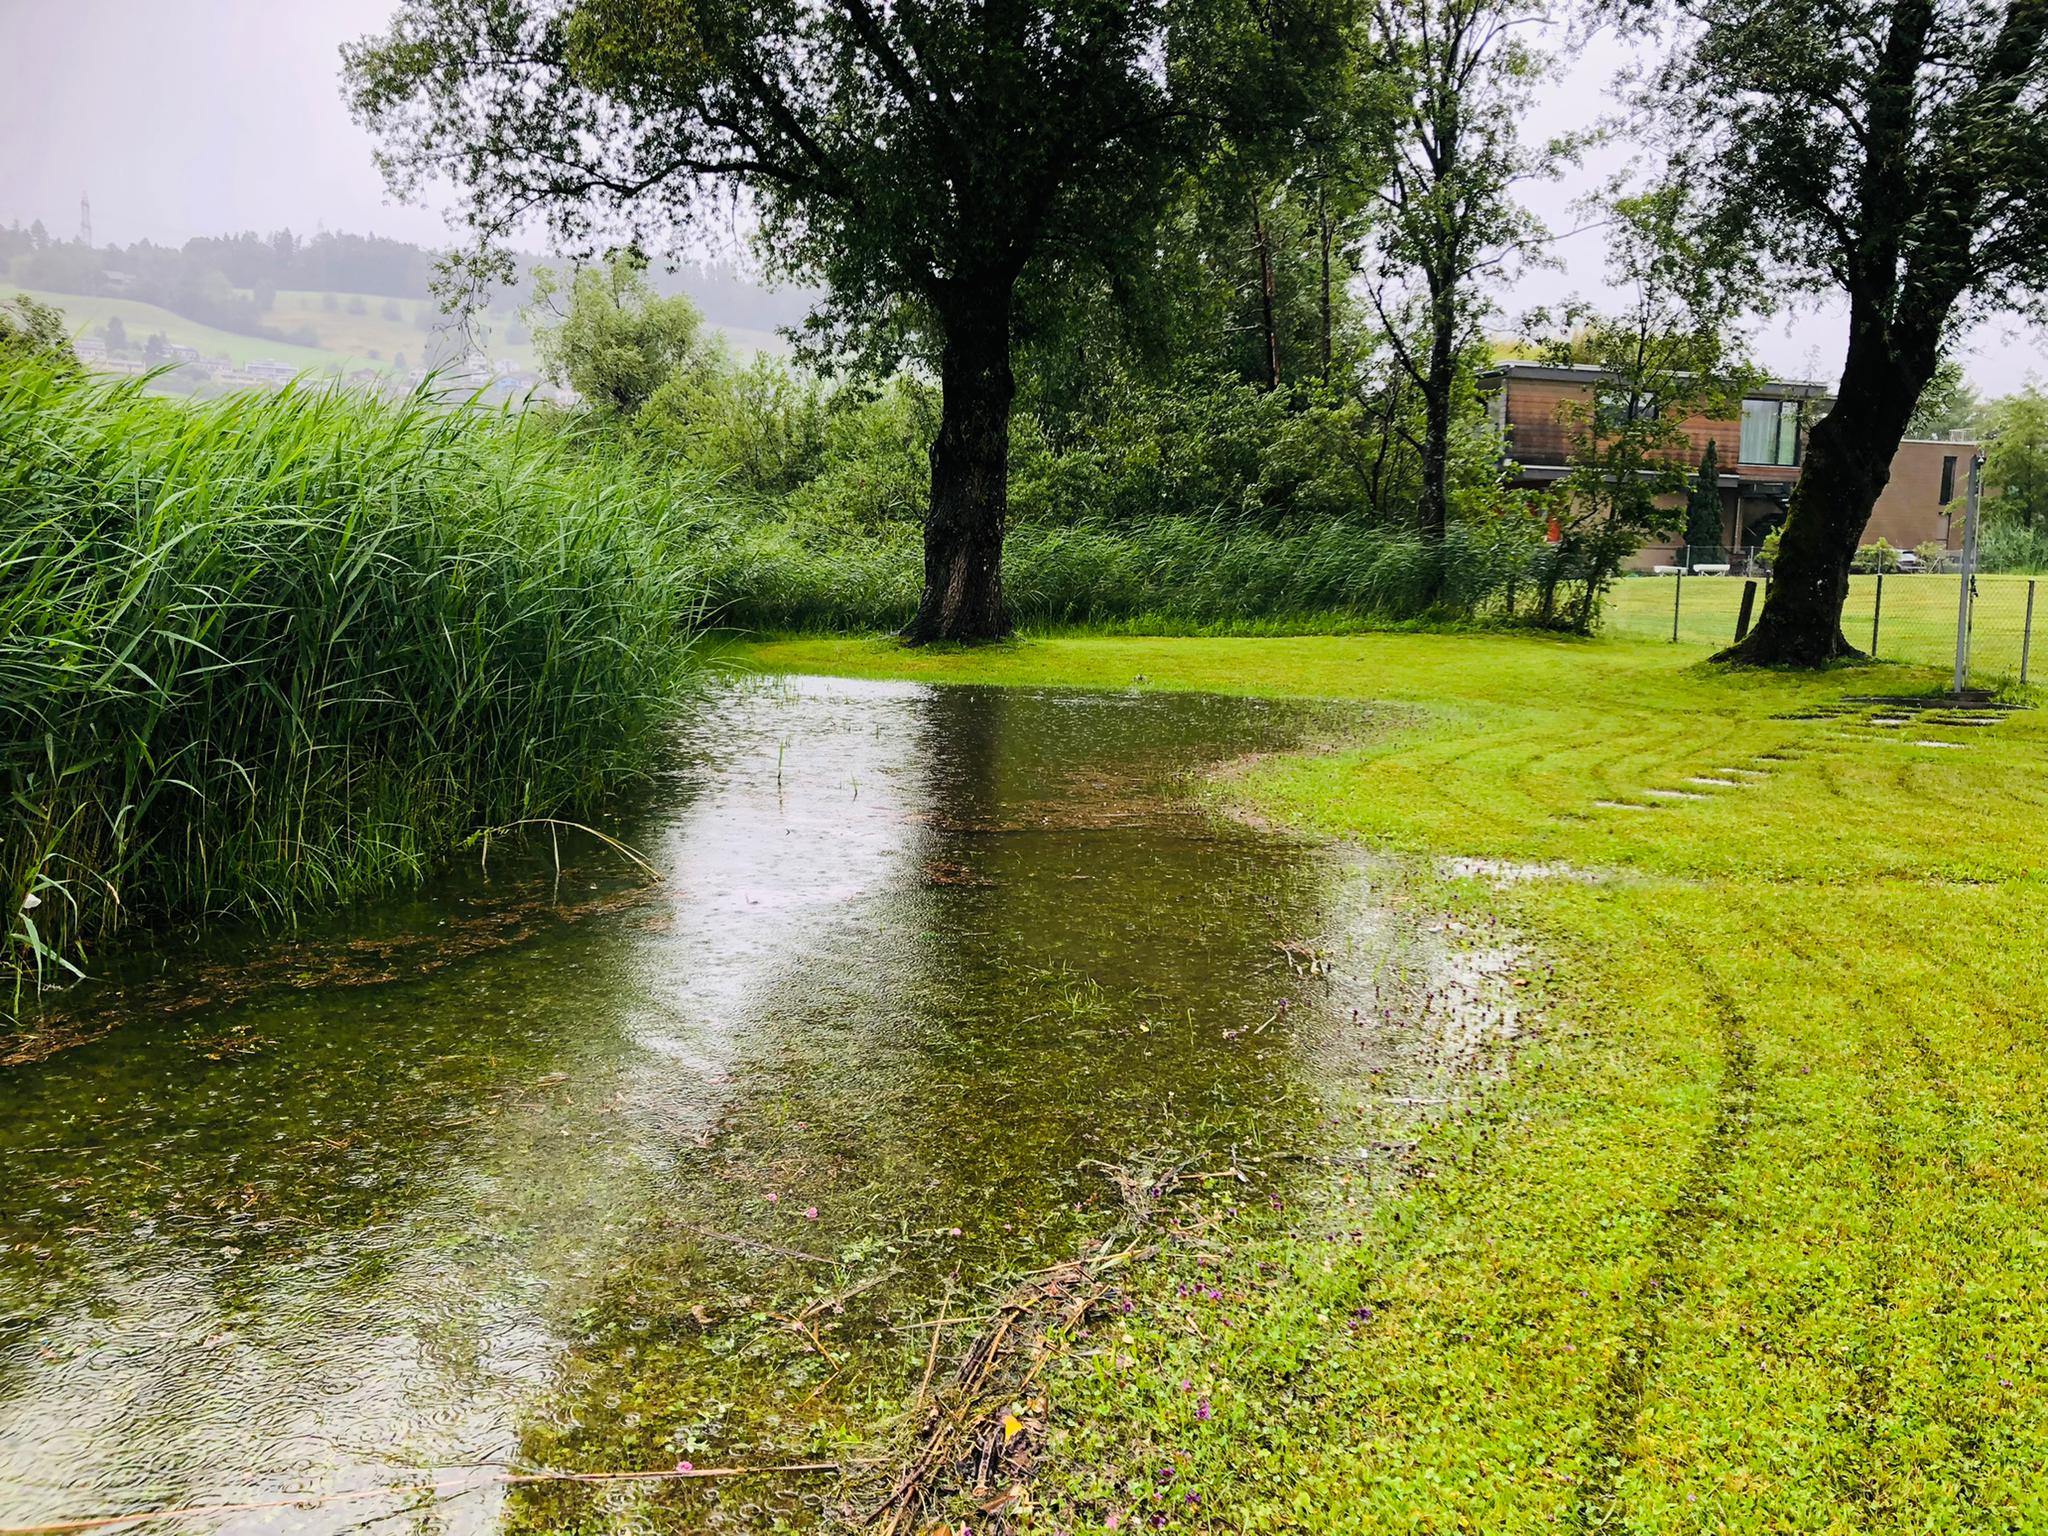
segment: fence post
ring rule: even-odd
[[[1881,612],[1884,572],[1880,569],[1876,576],[1870,656],[1874,661],[1878,655],[1879,631]]]
[[[2036,586],[2036,580],[2031,578],[2028,582],[2020,670],[2020,681],[2023,686],[2027,683],[2030,654],[2032,620],[2034,613]]]
[[[1685,572],[1685,561],[1681,559],[1674,582],[1674,600],[1672,622],[1671,642],[1676,644],[1679,638],[1680,603]]]
[[[1755,580],[1745,580],[1737,621],[1735,636],[1735,643],[1739,644],[1746,636],[1750,627],[1757,587]]]
[[[1970,465],[1966,503],[1966,524],[1962,558],[1953,685],[1954,692],[1960,696],[1966,686],[1968,673],[1972,588],[1976,564],[1979,503],[1984,456],[1980,453],[1973,456]]]

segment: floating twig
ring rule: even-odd
[[[704,1238],[750,1247],[778,1255],[824,1266],[838,1267],[838,1260],[784,1246],[742,1234],[727,1233],[689,1223],[679,1223],[682,1229]],[[8,1536],[4,1531],[0,1531],[0,1536]]]

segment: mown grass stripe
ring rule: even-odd
[[[1756,1058],[1747,1025],[1733,998],[1713,981],[1704,958],[1682,940],[1676,946],[1700,985],[1717,1029],[1723,1065],[1711,1123],[1694,1156],[1675,1200],[1661,1214],[1658,1229],[1649,1246],[1649,1266],[1619,1350],[1598,1398],[1596,1429],[1587,1467],[1572,1504],[1572,1528],[1582,1532],[1608,1531],[1621,1523],[1620,1481],[1665,1338],[1667,1311],[1683,1302],[1696,1266],[1699,1240],[1706,1227],[1725,1218],[1729,1171],[1747,1135],[1757,1096]]]

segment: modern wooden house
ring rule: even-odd
[[[1682,458],[1696,469],[1710,439],[1715,444],[1723,511],[1721,544],[1730,551],[1754,551],[1784,519],[1791,489],[1798,479],[1808,426],[1828,407],[1827,387],[1810,382],[1772,381],[1752,390],[1735,418],[1688,417],[1681,425],[1688,443]],[[1503,430],[1521,487],[1542,487],[1569,473],[1570,416],[1595,404],[1604,374],[1595,367],[1509,362],[1483,372],[1479,381],[1494,423]],[[1900,550],[1931,542],[1952,550],[1960,546],[1964,530],[1961,510],[1974,441],[1909,440],[1900,445],[1888,484],[1867,524],[1862,543],[1883,539]],[[1647,544],[1629,563],[1632,570],[1679,563],[1680,543]],[[1682,540],[1683,510],[1678,511],[1675,533]]]

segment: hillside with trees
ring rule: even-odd
[[[88,246],[78,239],[57,239],[39,222],[0,228],[0,287],[49,295],[144,304],[202,326],[271,343],[327,352],[356,365],[403,351],[432,352],[415,338],[410,349],[391,326],[425,335],[444,324],[434,286],[444,253],[390,238],[325,231],[304,238],[290,230],[193,238],[177,246],[141,241],[129,245]],[[802,319],[804,297],[768,290],[727,265],[699,264],[650,274],[660,291],[688,295],[716,326],[748,347],[775,346],[774,332]],[[494,322],[493,352],[526,348],[519,316],[540,259],[521,256],[507,268],[504,282],[483,296],[482,312]],[[369,318],[387,323],[384,331],[354,323]]]

